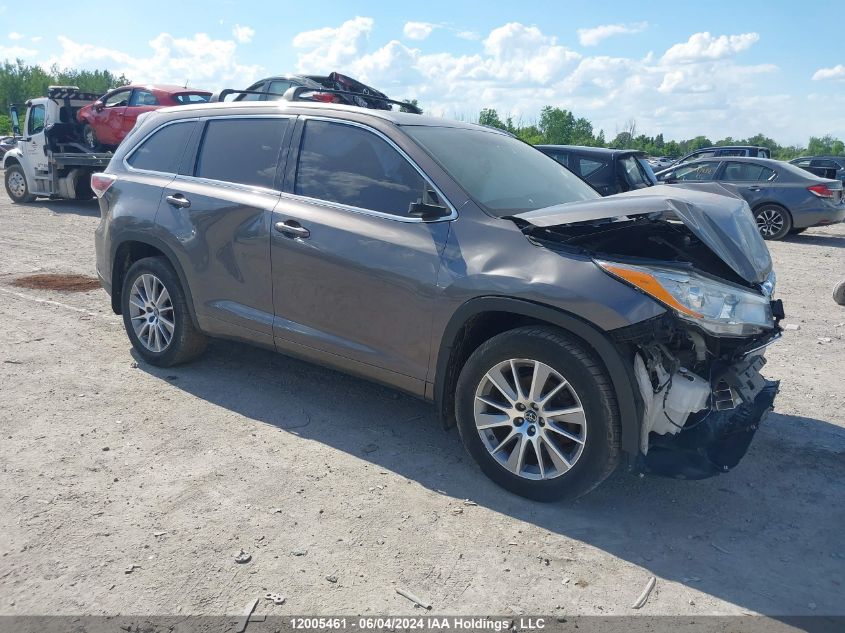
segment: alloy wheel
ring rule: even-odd
[[[575,390],[563,376],[549,365],[530,359],[510,359],[498,363],[485,374],[476,389],[474,404],[474,420],[480,437],[489,454],[505,468],[517,476],[532,480],[546,480],[556,478],[570,470],[582,455],[587,435],[586,417],[581,400]]]
[[[765,237],[770,237],[779,233],[783,230],[785,220],[782,213],[778,210],[773,208],[764,208],[756,216],[756,223],[761,234]]]
[[[160,353],[167,349],[172,340],[175,327],[173,304],[169,292],[160,279],[151,273],[144,273],[139,276],[132,285],[129,300],[130,318],[134,332],[138,339],[145,348],[153,352]]]

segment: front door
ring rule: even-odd
[[[123,119],[131,96],[131,90],[125,89],[116,91],[105,97],[103,101],[103,107],[99,110],[92,113],[93,126],[98,140],[102,143],[109,145],[118,145],[123,138],[121,134],[124,123]]]
[[[46,114],[46,105],[43,103],[37,103],[30,106],[27,113],[27,117],[25,134],[21,142],[22,147],[22,151],[26,156],[27,161],[35,170],[46,171],[48,168],[48,163],[45,148],[46,141],[45,136]]]
[[[194,306],[202,328],[210,333],[238,337],[272,346],[273,301],[270,274],[270,230],[271,214],[280,197],[277,173],[289,138],[289,118],[269,116],[265,118],[252,116],[212,118],[204,123],[196,156],[164,190],[156,220],[178,239],[185,260],[182,264],[189,279]]]
[[[362,126],[336,121],[310,119],[300,123],[293,144],[299,144],[298,164],[289,166],[283,197],[273,214],[272,253],[276,345],[279,349],[309,355],[413,390],[421,389],[426,376],[430,351],[431,313],[441,255],[450,229],[449,221],[425,222],[409,216],[409,204],[422,200],[447,204],[406,156],[382,135]]]

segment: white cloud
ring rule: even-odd
[[[36,43],[40,42],[43,38],[42,36],[34,36],[30,38],[30,40],[31,42]]]
[[[12,46],[8,47],[4,46],[0,46],[0,60],[7,60],[12,61],[19,58],[26,60],[38,54],[37,50],[20,46]]]
[[[301,72],[326,72],[341,68],[365,53],[370,33],[374,24],[373,18],[357,17],[345,22],[336,28],[328,27],[300,33],[295,36],[292,43],[294,47],[306,51],[298,55],[298,66]]]
[[[409,39],[419,41],[425,40],[432,32],[436,25],[430,23],[413,21],[410,21],[405,23],[403,30],[404,36]]]
[[[9,39],[15,41],[19,40],[24,39],[25,36],[17,32],[11,32],[7,35]]]
[[[830,68],[820,68],[813,74],[812,79],[816,81],[833,80],[845,80],[845,65],[840,64]]]
[[[144,57],[136,57],[121,51],[75,41],[65,36],[57,37],[61,51],[44,61],[41,65],[48,67],[55,64],[62,68],[100,69],[107,68],[117,74],[124,74],[133,81],[145,83],[173,83],[182,84],[187,81],[194,87],[213,89],[228,86],[242,87],[247,85],[257,77],[260,66],[239,64],[236,58],[237,42],[230,40],[216,40],[201,32],[186,38],[177,38],[165,32],[148,41],[152,53]]]
[[[759,40],[759,35],[753,32],[736,35],[722,35],[716,38],[708,32],[700,32],[690,36],[687,42],[676,44],[667,50],[662,59],[663,63],[684,63],[722,59],[733,55],[749,48]]]
[[[478,40],[482,38],[477,32],[469,30],[458,30],[455,34],[458,38],[471,41]]]
[[[648,22],[638,22],[629,24],[608,24],[590,28],[584,28],[578,29],[579,42],[584,46],[595,46],[605,39],[612,36],[622,34],[633,34],[641,32],[647,28]]]
[[[247,43],[251,42],[255,33],[254,29],[248,26],[242,26],[236,23],[232,30],[232,33],[238,43]]]

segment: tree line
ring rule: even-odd
[[[831,135],[810,138],[807,146],[783,146],[761,133],[742,139],[729,137],[713,141],[705,136],[679,141],[665,140],[662,133],[652,136],[638,133],[635,119],[624,123],[623,130],[610,139],[605,138],[604,130],[596,131],[588,119],[576,116],[568,110],[546,105],[541,111],[538,121],[525,125],[509,116],[502,119],[495,109],[483,108],[476,119],[478,123],[506,130],[530,144],[557,144],[620,148],[641,150],[650,155],[677,158],[697,149],[717,145],[755,145],[769,148],[774,158],[787,160],[802,155],[836,155],[845,154],[843,141]],[[28,65],[19,59],[14,62],[5,61],[0,68],[0,134],[11,134],[11,124],[8,113],[11,104],[22,105],[27,99],[45,95],[49,85],[73,85],[85,92],[101,94],[119,86],[131,83],[125,76],[115,74],[108,70],[87,70],[61,69],[55,65],[48,70],[36,65]],[[418,105],[416,100],[409,100],[411,104]]]
[[[821,137],[810,137],[807,147],[796,145],[784,146],[762,133],[746,138],[736,138],[728,137],[714,141],[705,136],[679,141],[666,141],[662,133],[653,136],[637,133],[636,121],[632,119],[625,123],[622,130],[611,139],[606,139],[603,129],[595,133],[592,123],[587,118],[577,117],[568,110],[548,105],[541,110],[539,120],[526,126],[509,116],[502,119],[495,109],[486,108],[481,110],[477,119],[478,123],[505,130],[531,144],[545,144],[578,145],[643,150],[647,155],[677,158],[701,148],[724,145],[748,145],[768,147],[773,158],[787,160],[804,155],[845,155],[845,145],[842,140],[829,134]]]
[[[30,98],[46,95],[49,85],[76,85],[81,91],[102,94],[113,88],[131,83],[124,75],[117,75],[107,70],[87,70],[61,69],[55,65],[48,70],[36,65],[29,65],[18,59],[13,63],[6,60],[0,67],[0,134],[11,134],[11,123],[8,114],[10,105],[17,104],[23,117],[22,105]]]

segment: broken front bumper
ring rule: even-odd
[[[711,410],[699,420],[691,419],[680,433],[670,436],[661,436],[649,449],[647,454],[640,457],[641,472],[682,479],[702,479],[726,472],[736,466],[746,453],[756,431],[773,407],[774,400],[779,390],[779,381],[770,381],[763,379],[764,384],[752,401],[744,402],[735,408],[721,411]]]

